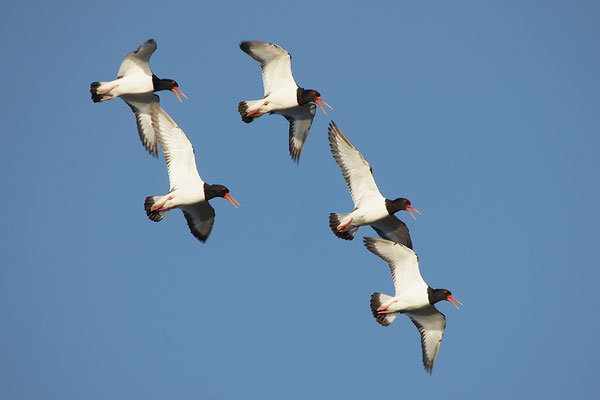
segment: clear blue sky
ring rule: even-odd
[[[598,381],[598,231],[600,100],[598,1],[402,1],[364,6],[341,2],[241,2],[225,5],[148,1],[140,2],[6,3],[0,15],[3,151],[0,160],[3,213],[0,229],[0,399],[344,399],[437,397],[475,399],[600,397]],[[386,329],[378,325],[369,312],[370,293],[394,290],[387,265],[364,248],[361,236],[376,236],[372,228],[361,228],[355,242],[341,241],[328,230],[328,213],[351,211],[351,197],[327,146],[327,123],[335,120],[371,164],[381,191],[390,198],[405,196],[423,213],[415,222],[405,213],[398,214],[409,225],[424,279],[433,287],[449,288],[465,305],[459,312],[446,302],[438,307],[447,315],[447,329],[432,377],[423,370],[418,332],[405,316]],[[190,234],[179,210],[157,224],[146,219],[143,198],[169,190],[164,159],[152,159],[140,145],[132,113],[120,99],[94,105],[89,96],[89,82],[114,79],[123,56],[151,37],[159,43],[150,63],[157,76],[176,79],[190,99],[182,104],[170,93],[161,94],[162,104],[194,143],[199,172],[207,182],[226,184],[242,206],[236,210],[223,198],[212,201],[218,216],[210,239],[203,245]],[[326,118],[319,109],[298,166],[288,156],[287,122],[280,116],[265,116],[247,126],[238,118],[237,102],[262,97],[259,65],[237,47],[243,39],[275,42],[291,52],[294,75],[300,86],[317,89],[334,109]]]

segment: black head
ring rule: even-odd
[[[317,103],[326,116],[327,114],[322,105],[323,103],[330,108],[334,109],[324,101],[321,97],[320,93],[313,89],[309,89],[297,88],[297,101],[299,105],[303,105],[312,102]]]
[[[309,102],[313,102],[317,103],[317,99],[321,96],[319,92],[315,90],[311,89],[307,89],[299,88],[297,91],[297,100],[299,105],[303,105],[309,103]]]
[[[171,79],[160,79],[155,75],[153,75],[153,82],[154,92],[164,90],[169,90],[175,93],[179,100],[181,101],[179,94],[183,95],[187,100],[187,96],[184,93],[180,91],[179,86],[177,82]]]
[[[386,207],[389,214],[391,215],[399,211],[409,211],[411,209],[415,209],[411,207],[411,203],[408,199],[404,198],[398,198],[394,200],[390,200],[386,199]]]
[[[172,90],[178,86],[177,82],[171,79],[160,79],[155,75],[153,75],[153,81],[154,91],[168,90]]]
[[[205,183],[204,185],[205,199],[209,200],[216,197],[220,197],[225,198],[233,205],[237,208],[236,204],[240,205],[229,193],[229,189],[224,186],[219,184],[209,185]]]
[[[462,305],[462,303],[453,297],[451,291],[444,289],[433,289],[430,287],[428,287],[428,295],[429,303],[433,305],[438,302],[444,300],[451,302],[457,309],[459,307],[453,302],[455,301]]]

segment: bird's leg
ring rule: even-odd
[[[350,224],[352,222],[353,218],[351,218],[349,222],[345,224],[338,227],[338,232],[344,233],[350,231],[355,228],[347,228]]]
[[[246,117],[257,117],[262,115],[265,113],[261,113],[258,111],[262,108],[260,107],[267,106],[269,103],[269,101],[265,101],[261,106],[256,109],[251,111],[246,114]]]
[[[386,314],[393,313],[393,311],[390,311],[388,308],[394,303],[398,301],[397,299],[393,299],[390,303],[384,306],[380,306],[377,310],[379,314]]]
[[[97,92],[99,95],[103,95],[111,91],[119,85],[117,84],[107,89],[101,90]]]
[[[170,195],[166,200],[159,204],[154,205],[151,209],[151,211],[162,211],[166,209],[162,208],[166,202],[173,199],[172,195],[171,197]]]

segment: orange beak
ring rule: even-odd
[[[421,214],[421,212],[420,212],[410,205],[409,204],[406,208],[410,215],[416,220],[416,217],[412,214],[411,210],[412,210],[419,214],[420,216]]]
[[[316,101],[317,103],[325,114],[327,117],[327,114],[324,109],[322,105],[321,106],[321,102],[327,106],[331,109],[333,110],[333,108],[325,102],[325,101],[321,99],[323,98],[317,97]]]
[[[447,300],[451,302],[458,310],[460,308],[453,302],[455,301],[461,305],[463,305],[462,303],[453,297],[452,296],[448,296]]]
[[[181,102],[182,102],[181,98],[179,96],[178,92],[187,99],[188,99],[186,95],[182,92],[180,90],[178,87],[175,87],[171,89],[176,95],[180,101]]]
[[[241,205],[228,193],[226,193],[224,197],[235,207],[238,208],[238,205]]]

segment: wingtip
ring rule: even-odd
[[[363,237],[363,242],[366,248],[370,251],[376,254],[374,250],[375,250],[375,246],[378,241],[382,241],[386,239],[382,239],[373,237]]]
[[[249,53],[250,43],[252,42],[248,41],[243,41],[239,43],[239,45],[240,49],[246,53]]]

